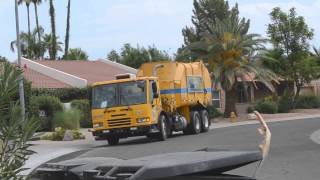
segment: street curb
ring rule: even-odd
[[[229,122],[224,122],[212,123],[210,129],[217,129],[231,127],[247,125],[259,124],[260,123],[256,120],[247,120],[249,121],[233,122],[235,123]],[[320,120],[320,115],[306,115],[308,116],[298,117],[283,118],[271,119],[266,119],[266,123],[277,122],[293,121],[298,120],[302,120],[315,119],[319,118]]]

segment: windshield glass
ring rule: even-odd
[[[93,108],[103,108],[115,106],[117,104],[116,87],[117,87],[116,84],[109,84],[111,85],[106,85],[98,86],[93,89],[93,99],[92,104]]]
[[[93,88],[92,107],[92,108],[96,109],[107,108],[117,106],[131,105],[138,104],[142,104],[146,103],[146,81],[131,81],[133,82],[128,82],[116,84],[112,84],[97,86]]]
[[[119,84],[120,98],[120,105],[125,105],[142,104],[146,103],[146,85],[145,81],[135,81],[137,82],[133,82],[123,83]]]

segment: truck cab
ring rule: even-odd
[[[118,143],[120,138],[124,138],[132,136],[145,135],[155,133],[159,133],[158,122],[158,117],[161,110],[161,101],[159,95],[158,81],[156,77],[136,77],[133,75],[118,75],[116,80],[105,82],[100,82],[93,85],[92,94],[92,111],[93,129],[94,127],[93,135],[98,139],[107,139],[110,145],[114,145]]]

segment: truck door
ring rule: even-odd
[[[155,80],[150,80],[149,85],[150,83],[149,94],[149,100],[151,105],[152,113],[152,121],[155,123],[157,123],[159,112],[160,114],[161,108],[160,98],[159,89],[157,83]]]

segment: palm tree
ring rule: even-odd
[[[39,18],[38,13],[37,6],[42,3],[42,0],[32,0],[32,1],[34,5],[35,14],[36,22],[36,28],[39,29]],[[39,31],[38,36],[38,41],[41,41],[41,36]]]
[[[51,35],[50,40],[50,45],[53,45],[49,48],[51,49],[49,55],[50,53],[50,58],[51,60],[55,60],[56,59],[57,51],[57,38],[56,34],[55,19],[55,10],[53,2],[53,0],[49,0],[49,12],[51,24],[51,32],[52,30],[50,37]]]
[[[55,37],[51,34],[46,34],[43,36],[43,40],[44,46],[48,51],[50,59],[50,60],[54,60],[56,59],[52,59],[50,58],[55,57],[54,53],[55,53],[58,51],[62,51],[62,47],[61,46],[63,43],[59,41],[58,42],[59,37]],[[54,52],[53,49],[57,50]],[[54,45],[55,43],[55,47]]]
[[[27,8],[27,15],[28,29],[28,34],[30,38],[31,33],[30,22],[30,6],[31,0],[18,0],[18,4],[21,5],[19,4],[25,3],[25,4]],[[29,55],[27,56],[30,56],[30,51],[29,53],[28,51]],[[31,41],[30,39],[29,42]]]
[[[88,60],[88,56],[87,53],[80,48],[75,48],[73,49],[69,49],[69,50],[66,56],[64,56],[64,59],[67,60]]]
[[[69,46],[69,42],[70,26],[70,12],[71,4],[71,0],[68,0],[67,13],[67,23],[66,28],[65,43],[64,56],[66,56],[68,52]]]
[[[22,56],[27,58],[34,59],[38,59],[43,56],[46,50],[45,44],[41,41],[39,41],[36,37],[39,33],[41,38],[42,37],[44,33],[44,29],[40,26],[39,28],[35,28],[30,34],[23,32],[20,33],[20,39]],[[16,40],[15,40],[11,42],[10,47],[12,51],[14,51],[16,46]]]
[[[235,102],[236,103],[237,86],[241,83],[245,83],[246,78],[254,76],[256,78],[250,81],[254,83],[256,79],[263,83],[272,91],[275,91],[271,81],[277,81],[276,75],[271,71],[263,67],[260,61],[254,60],[256,51],[265,48],[262,44],[266,42],[266,40],[261,38],[258,34],[248,34],[249,22],[244,19],[240,19],[237,15],[232,15],[222,20],[216,19],[216,24],[208,26],[208,30],[201,34],[201,40],[190,44],[186,49],[198,57],[202,58],[207,63],[209,68],[212,73],[214,80],[215,87],[221,87],[225,92],[226,102],[224,117],[230,117],[231,112],[236,112]]]

